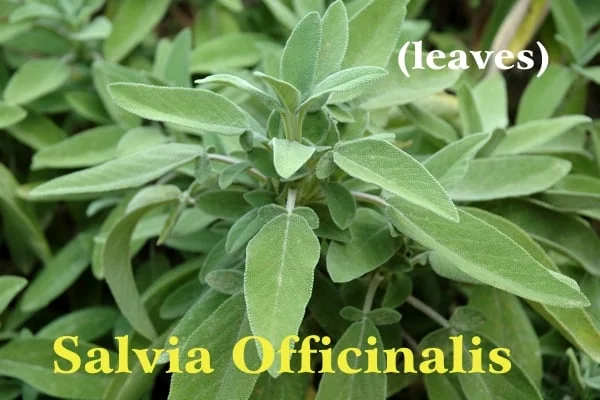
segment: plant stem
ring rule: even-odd
[[[221,162],[229,164],[235,164],[241,162],[241,160],[226,156],[218,154],[209,153],[207,156],[210,160]],[[264,182],[268,182],[268,178],[259,171],[254,168],[248,168],[248,172],[258,178]]]
[[[363,314],[367,314],[372,308],[375,295],[380,284],[384,280],[383,276],[381,276],[377,272],[371,281],[367,290],[363,307]]]
[[[373,195],[362,192],[352,191],[351,193],[357,200],[366,202],[386,207],[389,205],[385,200],[378,196]]]
[[[297,195],[297,190],[295,189],[289,189],[288,192],[287,196],[286,209],[289,215],[290,214],[291,214],[295,208],[295,204]]]
[[[411,295],[406,300],[406,302],[424,314],[444,328],[449,328],[450,326],[449,321],[432,308],[420,300],[416,298]]]

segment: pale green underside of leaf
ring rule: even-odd
[[[271,343],[281,343],[286,336],[297,334],[312,292],[314,270],[320,255],[319,241],[308,225],[305,219],[295,214],[287,214],[279,216],[267,223],[249,243],[246,250],[246,267],[244,281],[244,290],[248,311],[248,316],[253,333],[266,339]],[[277,376],[278,361],[269,370],[272,376]]]
[[[175,88],[145,85],[141,84],[121,84],[117,83],[109,85],[109,91],[116,103],[124,109],[143,118],[157,121],[168,122],[195,129],[227,135],[239,135],[251,127],[245,114],[233,103],[223,96],[212,92],[200,89]]]
[[[449,259],[465,273],[487,284],[531,300],[561,307],[579,307],[586,306],[588,302],[584,295],[580,292],[576,283],[568,277],[549,270],[537,261],[524,249],[513,240],[493,227],[463,210],[459,209],[460,223],[451,223],[425,209],[398,198],[391,198],[388,210],[390,217],[400,231]],[[468,237],[463,232],[469,232]]]
[[[141,186],[173,170],[194,160],[202,155],[202,148],[195,145],[171,143],[157,146],[84,170],[62,176],[41,185],[29,192],[28,198],[35,200],[46,200],[97,197],[106,192],[116,191]]]
[[[431,175],[427,169],[412,157],[406,153],[389,143],[377,140],[365,140],[339,145],[334,151],[334,162],[344,171],[355,178],[378,185],[383,189],[402,197],[409,201],[420,205],[449,220],[458,220],[458,216],[454,205],[439,182]]]

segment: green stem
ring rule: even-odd
[[[385,200],[378,196],[377,196],[362,192],[352,191],[351,193],[355,199],[359,200],[360,201],[366,202],[381,206],[386,207],[389,205]]]
[[[411,295],[406,300],[406,302],[424,314],[444,328],[449,328],[450,326],[449,321],[432,308],[420,300],[416,298]]]
[[[367,290],[363,307],[363,314],[367,315],[366,314],[371,311],[376,293],[379,286],[384,279],[384,277],[376,273],[371,281]]]

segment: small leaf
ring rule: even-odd
[[[213,190],[205,192],[196,198],[196,206],[207,214],[217,217],[227,219],[237,219],[249,211],[250,206],[243,197],[244,192],[240,190],[230,189],[226,190]]]
[[[35,154],[32,161],[32,169],[53,168],[74,168],[91,166],[99,164],[114,158],[116,155],[117,144],[125,132],[123,129],[116,126],[105,126],[91,129],[70,137],[58,143],[45,148]]]
[[[156,337],[156,331],[143,305],[134,280],[130,257],[130,242],[136,225],[143,216],[152,210],[164,205],[175,204],[179,201],[181,192],[176,186],[152,186],[141,190],[130,202],[126,213],[108,233],[102,256],[102,263],[106,281],[120,310],[131,325],[135,329],[147,338],[152,339]]]
[[[270,86],[274,90],[278,97],[280,102],[290,111],[294,111],[300,104],[301,98],[301,94],[299,90],[288,82],[278,79],[266,74],[257,71],[253,74],[262,80]]]
[[[314,147],[306,146],[298,142],[275,138],[273,141],[273,150],[274,154],[273,159],[275,168],[278,174],[285,179],[290,178],[295,173],[311,158],[315,151]]]
[[[321,44],[321,40],[322,28],[318,12],[311,12],[300,21],[291,34],[282,53],[280,71],[280,75],[281,79],[291,84],[298,89],[301,93],[305,93],[309,91],[313,85]],[[305,45],[310,42],[310,46]]]
[[[232,348],[243,338],[250,336],[251,333],[246,315],[243,296],[239,294],[227,300],[189,336],[183,345],[182,352],[187,355],[191,349],[201,347],[206,349],[211,354],[210,365],[215,371],[211,373],[185,374],[174,374],[171,383],[169,399],[173,400],[182,399],[199,400],[208,398],[218,400],[245,399],[249,397],[259,375],[244,373],[234,365],[231,355]],[[256,349],[253,343],[247,343],[244,356],[249,369],[255,369],[261,364]]]
[[[475,86],[472,93],[480,113],[482,127],[484,132],[491,132],[496,129],[502,129],[507,127],[509,123],[508,100],[506,82],[502,74],[497,73],[485,79]]]
[[[200,298],[206,294],[206,287],[198,280],[191,280],[174,289],[165,299],[163,303],[161,304],[159,312],[160,317],[164,319],[171,319],[178,318],[185,314],[196,302]]]
[[[348,321],[352,322],[361,321],[365,318],[365,315],[362,310],[352,306],[346,306],[340,310],[340,316]]]
[[[476,308],[468,306],[461,306],[456,308],[449,321],[451,326],[455,329],[459,331],[463,331],[468,332],[476,331],[487,321],[487,316],[480,311]]]
[[[297,333],[312,291],[315,268],[320,255],[319,241],[303,218],[293,214],[279,216],[267,223],[249,243],[246,252],[246,267],[244,283],[244,291],[248,309],[248,315],[253,333],[266,339],[272,343],[280,343],[287,336]],[[277,361],[269,370],[272,376],[277,376]],[[288,296],[293,292],[294,296]]]
[[[321,188],[325,196],[326,202],[333,220],[339,228],[343,230],[348,228],[352,222],[356,214],[356,203],[350,191],[344,186],[338,183],[322,183]]]
[[[464,136],[472,134],[484,132],[484,128],[482,116],[472,90],[467,84],[462,84],[457,91],[459,101],[460,119]]]
[[[354,370],[362,370],[357,374],[336,373],[332,374],[324,374],[315,400],[357,400],[361,399],[378,400],[386,400],[386,387],[387,375],[379,373],[363,373],[368,367],[366,357],[353,357],[348,366]],[[369,319],[363,318],[361,322],[356,322],[349,327],[334,347],[332,359],[337,360],[341,352],[349,348],[357,348],[363,351],[368,348],[375,349],[378,355],[376,365],[379,372],[384,370],[383,344],[378,330]],[[376,346],[367,344],[367,340],[372,337],[376,340]]]
[[[450,259],[459,269],[482,282],[525,298],[551,305],[562,307],[584,307],[588,302],[574,281],[567,277],[548,269],[532,258],[529,253],[507,236],[495,228],[463,210],[459,209],[460,223],[449,223],[435,214],[425,209],[398,198],[387,200],[391,205],[388,209],[388,213],[394,224],[399,230],[429,248]],[[464,232],[469,232],[469,237],[476,237],[477,240],[464,240]]]
[[[387,73],[384,68],[364,66],[365,67],[357,67],[346,69],[332,74],[316,85],[311,95],[303,104],[309,105],[322,96],[333,93],[342,93],[349,92],[361,94],[359,91],[366,87],[371,83],[385,76]]]
[[[568,174],[571,168],[570,163],[562,159],[545,156],[506,156],[482,159],[478,159],[471,161],[465,177],[450,190],[450,197],[456,201],[478,201],[525,196],[544,191],[552,186]]]
[[[0,276],[0,314],[2,314],[15,296],[27,285],[27,280],[21,277],[10,275],[6,275],[4,276]]]
[[[136,84],[117,83],[109,85],[109,92],[119,106],[145,119],[178,124],[186,127],[229,135],[238,135],[250,128],[247,118],[237,106],[225,97],[212,92],[200,89],[174,88]]]
[[[167,10],[170,3],[170,0],[125,0],[118,9],[113,21],[113,28],[112,32],[105,42],[103,48],[106,59],[112,62],[117,62],[121,60],[135,48],[151,31],[154,26],[160,21]]]
[[[70,35],[72,39],[79,41],[104,40],[111,35],[112,29],[112,24],[109,19],[103,16],[101,16],[96,18],[83,28],[79,31]]]
[[[397,311],[393,309],[389,308],[377,308],[379,309],[372,310],[365,316],[372,321],[374,325],[380,326],[393,325],[397,323],[401,320],[401,314]]]
[[[201,156],[202,148],[195,145],[173,143],[158,146],[123,157],[92,168],[65,175],[40,185],[28,193],[28,198],[44,200],[97,197],[102,193],[141,186]]]
[[[389,226],[385,218],[374,210],[360,207],[357,211],[354,221],[350,227],[352,240],[347,243],[332,242],[328,250],[326,262],[329,274],[334,282],[348,282],[358,278],[382,265],[392,257],[401,246],[400,240],[391,237],[389,233]]]
[[[68,66],[58,59],[50,59],[31,60],[24,64],[19,69],[11,78],[4,91],[4,100],[9,103],[14,104],[26,104],[54,91],[59,88],[69,79],[70,73]]]
[[[455,207],[443,188],[421,164],[409,155],[391,144],[378,140],[362,140],[343,144],[336,147],[334,151],[334,161],[340,168],[353,177],[377,185],[386,190],[424,207],[443,217],[456,221],[458,217]],[[406,179],[398,175],[398,171],[402,171],[402,176],[411,178]]]
[[[558,33],[566,42],[566,43],[575,54],[579,54],[582,45],[585,41],[587,35],[583,18],[577,6],[573,0],[562,0],[564,1],[553,2],[551,5],[551,10],[553,18],[555,22]]]

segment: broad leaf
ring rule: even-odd
[[[195,145],[171,143],[154,147],[91,168],[62,176],[41,185],[37,187],[28,193],[28,198],[43,200],[98,197],[105,192],[116,191],[141,186],[173,170],[194,160],[202,155],[202,148]]]
[[[322,25],[322,37],[320,50],[316,65],[315,82],[320,82],[326,77],[340,69],[348,44],[348,18],[345,5],[342,0],[337,0],[329,6],[321,21]]]
[[[91,166],[99,164],[109,160],[116,156],[117,146],[119,141],[125,132],[122,128],[115,126],[105,126],[91,129],[70,137],[58,143],[45,148],[35,154],[32,161],[32,169],[53,168],[74,168]]]
[[[338,183],[322,183],[321,188],[324,194],[332,219],[339,228],[343,230],[348,228],[352,222],[356,214],[356,203],[350,191],[344,186]]]
[[[505,156],[492,158],[478,159],[471,161],[465,177],[450,190],[450,197],[456,201],[478,201],[525,196],[544,191],[562,179],[571,169],[570,162],[558,158],[543,156]]]
[[[113,29],[110,35],[104,43],[104,54],[107,60],[111,62],[117,62],[121,60],[130,52],[150,33],[152,29],[162,18],[170,4],[170,0],[124,0],[118,9],[113,22]]]
[[[450,223],[446,220],[427,210],[396,197],[389,200],[388,213],[394,224],[400,231],[452,261],[460,270],[484,283],[528,299],[551,305],[562,307],[584,307],[588,302],[584,295],[580,292],[576,283],[569,278],[556,272],[549,270],[537,261],[526,251],[513,240],[485,222],[463,210],[459,209],[460,223]],[[465,237],[464,232],[470,232],[469,237]],[[476,241],[468,239],[476,236]]]
[[[391,144],[380,140],[363,140],[342,144],[336,147],[334,151],[334,161],[340,168],[353,177],[379,186],[383,189],[402,197],[416,204],[420,204],[424,207],[445,218],[456,221],[458,217],[455,207],[439,182],[435,180],[426,168],[409,155]]]
[[[0,348],[0,375],[13,377],[27,383],[41,392],[57,398],[78,399],[102,399],[103,394],[110,382],[110,377],[103,374],[88,374],[82,369],[72,374],[58,374],[53,371],[53,362],[57,361],[60,367],[67,370],[71,367],[70,363],[57,357],[53,350],[54,339],[29,338],[14,340]],[[77,347],[67,341],[64,346],[74,352],[82,359],[87,359],[87,352],[94,346],[80,341]],[[111,358],[117,357],[114,353]]]
[[[367,357],[352,357],[347,365],[354,370],[361,370],[357,374],[335,373],[324,374],[315,400],[357,400],[361,399],[382,400],[386,399],[386,387],[387,375],[379,373],[365,373],[363,372],[373,365],[367,365]],[[368,348],[375,349],[378,355],[376,364],[377,370],[384,371],[383,342],[377,329],[369,319],[365,318],[361,321],[356,322],[349,327],[334,347],[332,359],[337,360],[341,352],[349,348],[357,348],[363,351]],[[371,337],[375,338],[377,342],[375,346],[367,345],[367,339]]]
[[[174,374],[171,383],[169,399],[184,399],[197,400],[209,398],[217,400],[244,399],[248,398],[259,375],[244,373],[233,363],[231,353],[234,346],[243,338],[251,335],[250,327],[246,316],[243,296],[239,294],[227,300],[189,336],[183,345],[183,354],[187,354],[190,349],[199,347],[206,348],[210,353],[210,365],[215,371],[209,374],[201,373],[191,375],[187,374]],[[255,344],[250,341],[245,348],[245,358],[248,368],[255,369],[259,366],[260,362]]]
[[[174,88],[136,84],[117,84],[109,85],[109,91],[117,104],[128,111],[146,119],[164,122],[168,122],[199,130],[220,133],[226,135],[239,135],[249,128],[249,123],[244,113],[233,103],[223,96],[212,92],[200,89]]]
[[[18,123],[7,128],[10,134],[19,141],[27,145],[35,150],[39,150],[57,143],[66,138],[68,134],[58,126],[50,119],[39,114],[29,113],[26,118]]]
[[[101,261],[106,281],[120,310],[131,325],[135,329],[147,338],[152,339],[156,337],[156,331],[143,305],[134,280],[130,257],[130,242],[136,225],[142,217],[150,211],[158,207],[179,202],[181,192],[176,186],[151,186],[140,191],[131,201],[125,214],[109,232],[105,242]]]
[[[319,242],[304,218],[294,214],[279,215],[265,225],[247,246],[246,255],[245,285],[244,290],[250,323],[253,333],[266,339],[271,343],[281,343],[286,336],[297,334],[301,322],[312,291],[315,268],[320,255],[320,247]],[[276,377],[278,365],[277,361],[268,371]],[[295,296],[289,296],[293,292]]]
[[[70,74],[69,67],[61,61],[57,59],[42,59],[28,61],[12,76],[4,91],[4,100],[9,103],[16,104],[26,104],[58,89],[69,79]]]
[[[311,12],[304,17],[298,24],[290,36],[282,53],[280,71],[280,78],[296,87],[301,93],[305,93],[309,91],[313,85],[321,44],[321,23],[318,12]],[[310,46],[306,45],[310,42]]]
[[[580,211],[584,211],[588,209],[594,209],[600,207],[600,179],[585,175],[569,175],[560,181],[552,188],[542,194],[539,198],[557,208],[563,210],[567,210],[575,212]]]
[[[21,121],[27,116],[26,110],[16,105],[8,104],[4,102],[0,102],[0,129],[4,129]]]
[[[205,73],[222,72],[227,70],[250,67],[258,63],[261,58],[261,54],[259,50],[259,45],[267,40],[262,36],[254,33],[236,32],[226,34],[197,45],[193,50],[191,56],[191,71],[194,73]]]
[[[90,342],[102,337],[112,331],[119,314],[115,308],[104,306],[97,306],[78,310],[60,317],[45,326],[37,332],[36,336],[42,338],[55,339],[62,336],[78,336],[81,340]]]
[[[295,141],[291,141],[284,139],[279,139],[275,138],[273,141],[273,160],[275,168],[278,174],[285,179],[289,178],[301,168],[311,157],[315,153],[315,148],[307,146]]]
[[[27,285],[27,279],[18,276],[8,275],[4,276],[0,276],[0,314],[2,314],[7,307],[15,296]]]
[[[508,100],[506,82],[502,74],[495,74],[484,80],[474,87],[473,92],[473,96],[480,112],[481,121],[484,132],[491,132],[496,129],[507,127],[509,123]]]
[[[384,67],[388,64],[390,58],[400,36],[400,29],[406,14],[406,0],[374,0],[352,17],[349,24],[349,37],[347,50],[343,62],[343,67],[347,68],[366,65]]]

